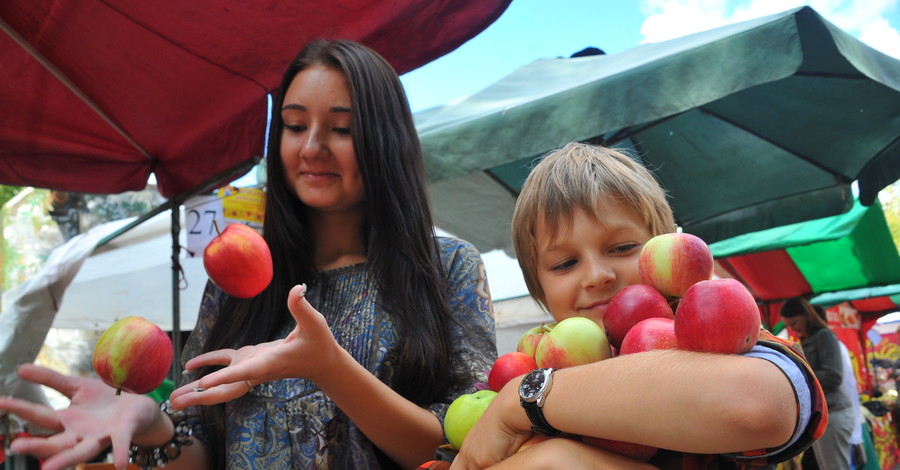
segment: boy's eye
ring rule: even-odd
[[[576,264],[576,260],[570,259],[557,264],[552,266],[550,270],[555,272],[564,271],[570,268]]]
[[[634,243],[619,245],[614,247],[611,251],[615,253],[626,254],[631,252],[637,249],[638,250],[640,249],[641,245]]]

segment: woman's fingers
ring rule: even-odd
[[[9,397],[0,397],[0,409],[16,415],[26,421],[44,429],[57,432],[62,431],[63,427],[55,411],[47,406]]]
[[[76,392],[81,381],[79,378],[65,376],[51,369],[31,364],[22,364],[18,370],[18,374],[23,380],[44,385],[58,391],[67,397],[71,399]]]
[[[208,389],[200,391],[190,391],[179,396],[171,399],[171,406],[175,409],[181,409],[198,405],[213,405],[226,402],[239,397],[247,393],[250,389],[248,385],[244,382],[225,384]]]
[[[222,349],[201,354],[189,360],[185,365],[185,369],[189,371],[202,367],[211,366],[228,366],[231,362],[235,352],[233,349]]]

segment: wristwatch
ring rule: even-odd
[[[540,368],[532,371],[525,375],[520,385],[519,390],[520,402],[532,424],[532,430],[536,433],[548,436],[555,436],[562,433],[548,423],[543,413],[543,409],[544,401],[551,388],[553,368]]]

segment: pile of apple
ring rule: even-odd
[[[633,354],[656,349],[675,349],[724,354],[743,354],[756,344],[760,328],[760,315],[755,299],[743,284],[733,279],[713,279],[714,260],[708,245],[697,236],[685,233],[671,233],[654,237],[643,246],[639,259],[641,283],[624,288],[609,301],[602,326],[587,318],[572,317],[556,322],[542,324],[525,332],[518,342],[517,351],[500,355],[489,372],[489,390],[480,391],[481,398],[467,408],[465,420],[451,414],[453,404],[445,419],[445,434],[455,436],[449,443],[458,450],[465,435],[499,390],[509,381],[539,367],[565,368],[606,359],[619,355]],[[649,460],[658,449],[643,445],[584,436],[581,441],[640,460]],[[460,397],[459,401],[472,402],[471,394]]]

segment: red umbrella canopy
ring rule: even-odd
[[[511,0],[461,0],[440,3],[429,0],[308,0],[257,2],[214,0],[202,2],[123,0],[88,2],[77,0],[2,0],[0,8],[0,60],[0,184],[32,186],[91,193],[114,193],[145,188],[150,172],[155,173],[160,194],[169,198],[185,193],[212,176],[263,154],[268,94],[276,88],[285,67],[307,40],[318,38],[345,38],[362,42],[382,54],[402,74],[449,52],[487,27],[505,10]]]

